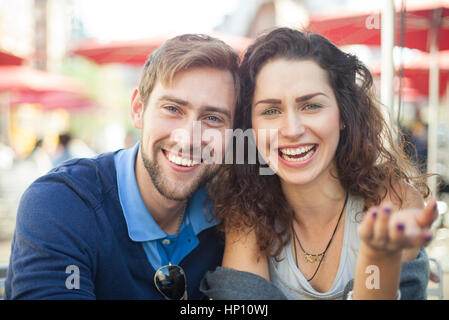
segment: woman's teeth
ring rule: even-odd
[[[199,164],[199,163],[193,160],[183,158],[172,154],[168,154],[168,157],[169,161],[178,165],[189,167],[192,167]]]
[[[289,161],[293,161],[297,162],[304,161],[310,158],[313,154],[315,150],[315,145],[311,145],[309,146],[297,148],[288,148],[280,149],[281,156],[286,160]],[[299,155],[303,155],[300,157],[295,157]]]

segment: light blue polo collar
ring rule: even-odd
[[[135,146],[129,149],[124,149],[117,152],[114,159],[117,173],[117,181],[119,198],[126,222],[129,236],[133,241],[142,242],[162,239],[168,237],[167,233],[163,231],[155,221],[142,200],[135,176],[135,161],[139,145],[137,142]],[[211,215],[210,211],[211,205],[210,201],[206,203],[207,195],[206,187],[201,187],[188,202],[186,209],[184,223],[182,228],[190,224],[195,235],[199,234],[200,232],[217,224],[217,222]]]

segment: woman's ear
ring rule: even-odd
[[[131,105],[131,117],[133,125],[136,129],[142,129],[142,127],[144,108],[143,103],[140,95],[138,89],[135,89],[132,96]]]

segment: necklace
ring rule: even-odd
[[[305,262],[308,263],[313,263],[319,260],[319,264],[311,278],[306,281],[310,281],[314,278],[318,271],[324,258],[325,254],[327,251],[332,241],[335,234],[343,213],[347,203],[348,198],[348,194],[347,192],[345,199],[343,207],[339,215],[339,216],[338,220],[331,237],[324,251],[318,254],[311,254],[306,252],[303,248],[300,241],[298,236],[294,228],[294,226],[292,223],[292,229],[295,239],[293,239],[294,248],[295,256],[295,261],[296,265],[299,269],[297,257],[296,240],[297,240],[300,247],[303,252]]]

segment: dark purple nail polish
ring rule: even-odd
[[[384,208],[384,213],[388,215],[391,213],[391,208],[387,207],[388,208]]]
[[[430,242],[432,239],[432,235],[426,235],[424,239],[426,242]]]
[[[375,218],[377,215],[377,211],[373,211],[372,213],[372,217]]]
[[[438,206],[436,202],[435,201],[434,208],[434,212],[437,212]]]
[[[403,231],[405,227],[403,223],[398,223],[397,226],[397,230],[399,231]]]

